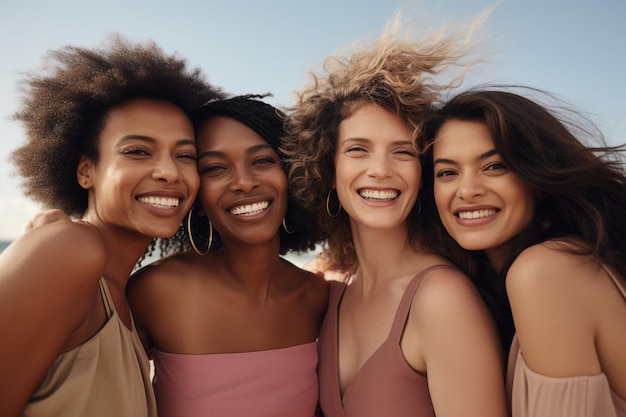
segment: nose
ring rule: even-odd
[[[181,172],[179,167],[177,163],[170,154],[160,157],[157,161],[152,175],[154,179],[159,181],[163,181],[167,183],[172,183],[178,181],[181,177]]]
[[[383,178],[389,175],[390,169],[390,162],[389,158],[386,154],[382,154],[375,155],[370,159],[370,163],[368,167],[368,173],[371,177],[376,178]]]
[[[255,188],[258,184],[257,178],[247,165],[239,164],[234,167],[232,173],[231,190],[238,191],[249,192]]]
[[[457,191],[457,196],[463,200],[470,201],[476,197],[484,195],[485,189],[479,176],[477,175],[470,175],[466,174],[461,176],[459,184]]]

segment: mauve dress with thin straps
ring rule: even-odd
[[[410,281],[400,302],[388,337],[362,366],[347,387],[342,398],[339,385],[338,375],[338,310],[346,285],[335,281],[331,282],[329,306],[322,328],[319,341],[319,361],[320,405],[325,417],[370,417],[391,416],[396,417],[435,416],[426,378],[418,373],[408,365],[401,350],[400,343],[414,295],[423,277],[434,269],[453,267],[445,265],[434,265],[420,272]]]

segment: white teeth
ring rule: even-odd
[[[495,214],[497,210],[493,209],[484,209],[482,210],[469,211],[459,212],[458,215],[460,219],[476,219],[490,216]]]
[[[139,197],[138,200],[143,203],[159,208],[167,208],[178,207],[179,203],[179,199],[170,197],[163,197],[149,196],[147,197]]]
[[[257,214],[261,212],[266,209],[269,205],[269,201],[265,201],[256,203],[244,205],[236,207],[230,210],[230,213],[236,215],[249,216]]]
[[[394,190],[377,190],[365,189],[359,191],[359,195],[365,199],[376,200],[386,200],[384,201],[392,200],[397,197],[399,193]]]

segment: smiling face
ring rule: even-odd
[[[279,237],[279,229],[287,208],[287,179],[278,155],[271,146],[253,130],[237,120],[223,116],[214,116],[203,124],[198,134],[198,167],[201,179],[200,196],[204,210],[215,228],[220,234],[225,245],[230,241],[244,242],[250,244],[260,244]]]
[[[532,221],[534,215],[535,199],[532,190],[510,171],[498,154],[486,124],[479,121],[452,120],[443,124],[435,138],[433,150],[434,174],[434,193],[437,207],[442,221],[449,234],[464,248],[470,250],[485,250],[492,263],[497,266],[506,258],[508,250],[507,243]]]
[[[80,185],[89,190],[89,205],[84,218],[93,223],[105,224],[139,233],[149,238],[171,236],[176,232],[184,216],[193,203],[200,183],[196,167],[196,151],[193,126],[183,110],[168,102],[148,99],[135,99],[114,108],[108,112],[103,129],[98,138],[99,159],[96,163],[82,156],[77,169],[77,177]]]
[[[337,191],[342,207],[350,216],[352,227],[362,227],[378,229],[406,228],[406,220],[416,201],[420,186],[421,176],[421,166],[406,123],[398,115],[372,104],[364,104],[339,124],[337,151],[335,158],[336,175],[335,180]]]

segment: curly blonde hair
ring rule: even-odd
[[[406,123],[416,144],[426,115],[442,97],[442,91],[460,86],[468,69],[479,61],[471,58],[475,44],[469,41],[475,28],[465,25],[458,26],[454,31],[443,28],[431,35],[415,40],[398,17],[377,41],[354,50],[349,56],[336,55],[325,59],[322,74],[309,73],[311,83],[296,95],[296,104],[289,109],[282,149],[288,160],[290,185],[295,197],[314,213],[321,232],[326,236],[325,255],[335,261],[337,269],[348,271],[356,267],[357,262],[348,216],[342,209],[336,217],[329,215],[327,208],[335,176],[334,158],[336,153],[338,129],[341,122],[364,104],[374,104],[399,115]],[[437,242],[427,242],[427,221],[418,215],[419,205],[417,203],[407,221],[409,242],[412,247],[434,250]],[[337,204],[336,199],[330,199],[331,211],[335,211]]]

